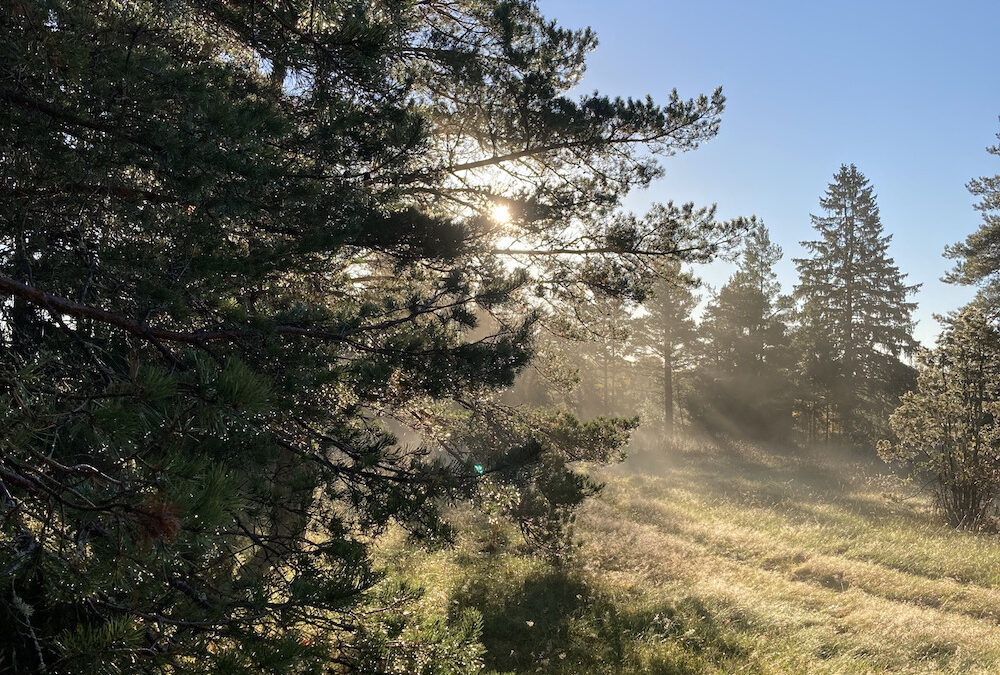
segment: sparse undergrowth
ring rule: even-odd
[[[993,673],[1000,670],[1000,538],[958,531],[943,525],[925,498],[886,473],[878,461],[813,453],[765,451],[749,446],[722,449],[691,445],[664,454],[646,453],[602,477],[608,483],[602,495],[585,508],[576,526],[581,545],[572,563],[559,567],[527,555],[508,544],[497,547],[495,530],[486,542],[471,525],[452,551],[405,553],[401,540],[389,541],[382,550],[398,572],[425,586],[424,609],[456,621],[469,608],[482,614],[485,671],[501,673],[797,673],[938,672]]]

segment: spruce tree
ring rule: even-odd
[[[627,365],[625,360],[631,339],[630,307],[618,299],[601,297],[581,308],[578,329],[575,333],[560,341],[559,349],[569,352],[574,361],[578,382],[573,397],[577,413],[584,417],[599,415],[624,414],[631,410],[623,400],[626,389],[623,376]]]
[[[511,514],[528,531],[555,529],[589,486],[573,478],[571,461],[607,461],[624,444],[629,424],[498,409],[495,397],[531,359],[533,332],[598,295],[640,299],[648,289],[652,259],[707,259],[742,223],[721,224],[694,207],[665,205],[640,218],[620,211],[624,195],[659,175],[657,157],[692,148],[715,134],[724,102],[720,92],[687,101],[672,93],[665,104],[592,95],[569,98],[596,38],[546,22],[533,3],[521,0],[398,2],[319,1],[29,2],[0,8],[0,340],[0,566],[6,573],[0,615],[3,668],[19,672],[201,672],[476,671],[475,617],[466,616],[447,629],[422,630],[416,613],[402,610],[413,591],[392,586],[372,564],[368,544],[394,522],[418,538],[447,538],[441,506],[473,496],[486,475],[530,496],[532,506]],[[486,418],[504,422],[487,443],[468,431]],[[404,445],[390,431],[414,431],[421,441]],[[490,331],[471,338],[483,313],[490,317]]]
[[[737,270],[707,306],[698,333],[703,346],[692,403],[694,418],[707,429],[736,435],[776,437],[790,431],[791,399],[794,389],[790,382],[791,358],[788,331],[790,300],[782,295],[774,266],[782,257],[782,248],[772,242],[766,226],[758,221],[745,238]]]
[[[842,434],[855,440],[868,439],[908,383],[907,371],[898,358],[914,349],[911,314],[916,305],[907,299],[919,286],[908,285],[887,250],[892,236],[884,234],[872,185],[853,164],[841,166],[820,202],[824,215],[812,216],[812,223],[820,238],[801,243],[811,255],[794,260],[800,276],[794,295],[801,304],[799,338],[806,374],[828,402],[833,415],[826,420],[829,433]]]

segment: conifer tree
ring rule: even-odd
[[[687,101],[672,93],[665,104],[592,95],[569,98],[595,40],[592,32],[561,30],[525,0],[431,0],[419,3],[276,0],[270,3],[26,1],[0,8],[0,485],[0,569],[5,570],[0,667],[18,672],[336,672],[360,667],[377,672],[475,672],[475,616],[430,631],[400,608],[414,593],[388,585],[372,564],[367,545],[394,522],[421,538],[447,537],[440,506],[471,497],[486,475],[530,496],[532,506],[512,514],[528,532],[557,526],[589,486],[573,478],[573,460],[606,461],[625,443],[628,422],[590,422],[520,410],[490,416],[496,395],[531,358],[533,331],[599,294],[638,299],[649,289],[652,260],[708,258],[742,223],[718,224],[709,212],[667,204],[640,218],[620,211],[623,196],[659,175],[657,157],[696,147],[715,133],[724,102],[720,92]],[[486,444],[464,432],[484,418],[505,421]],[[481,312],[490,315],[491,331],[471,339]],[[421,441],[404,445],[389,431],[401,426]]]
[[[676,375],[679,368],[687,365],[695,338],[695,325],[692,314],[698,302],[694,292],[699,282],[689,273],[683,272],[676,263],[669,267],[669,275],[657,283],[650,296],[643,305],[646,313],[638,319],[636,331],[640,349],[650,352],[661,365],[658,380],[661,386],[663,424],[664,434],[668,437],[675,432]]]
[[[581,416],[623,414],[629,409],[622,399],[626,391],[623,380],[626,354],[630,340],[630,308],[618,298],[596,298],[580,311],[579,329],[571,340],[562,341],[561,348],[574,353],[579,382],[575,393],[576,409]]]
[[[745,238],[737,270],[708,305],[699,328],[699,337],[703,346],[692,404],[694,417],[707,429],[741,435],[774,437],[789,432],[793,388],[790,383],[791,357],[788,333],[790,301],[781,295],[774,266],[782,257],[781,247],[772,243],[766,226],[758,221]]]
[[[934,350],[922,350],[919,360],[919,374],[916,389],[905,394],[890,421],[898,442],[881,441],[878,452],[887,460],[904,461],[915,476],[933,476],[937,504],[952,525],[976,529],[989,525],[1000,488],[1000,333],[978,301],[951,316]]]
[[[907,283],[887,251],[892,235],[884,235],[873,187],[853,164],[842,166],[819,203],[825,213],[811,218],[819,238],[801,243],[811,255],[795,260],[800,277],[794,295],[801,304],[799,341],[806,373],[830,403],[839,432],[855,440],[871,438],[871,433],[909,383],[908,371],[899,361],[900,355],[914,350],[911,314],[916,305],[907,299],[918,288]]]
[[[981,285],[989,304],[995,307],[1000,301],[1000,174],[990,176],[982,176],[969,182],[967,188],[973,196],[980,200],[974,206],[982,215],[982,225],[962,242],[946,248],[946,255],[959,261],[946,279],[956,283]],[[1000,144],[986,148],[991,155],[1000,156]],[[1000,132],[996,135],[1000,140]]]

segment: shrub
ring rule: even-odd
[[[979,529],[988,523],[1000,485],[1000,338],[1000,332],[978,306],[972,304],[950,319],[935,348],[920,354],[917,389],[903,396],[901,404],[890,418],[890,426],[899,439],[896,443],[880,441],[879,453],[886,460],[902,460],[908,463],[915,475],[927,475],[934,484],[936,503],[953,525]]]

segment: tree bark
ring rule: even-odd
[[[663,345],[664,383],[663,387],[664,401],[664,431],[666,436],[673,436],[674,432],[673,387],[673,365],[672,358],[673,346],[669,331],[666,331]]]

